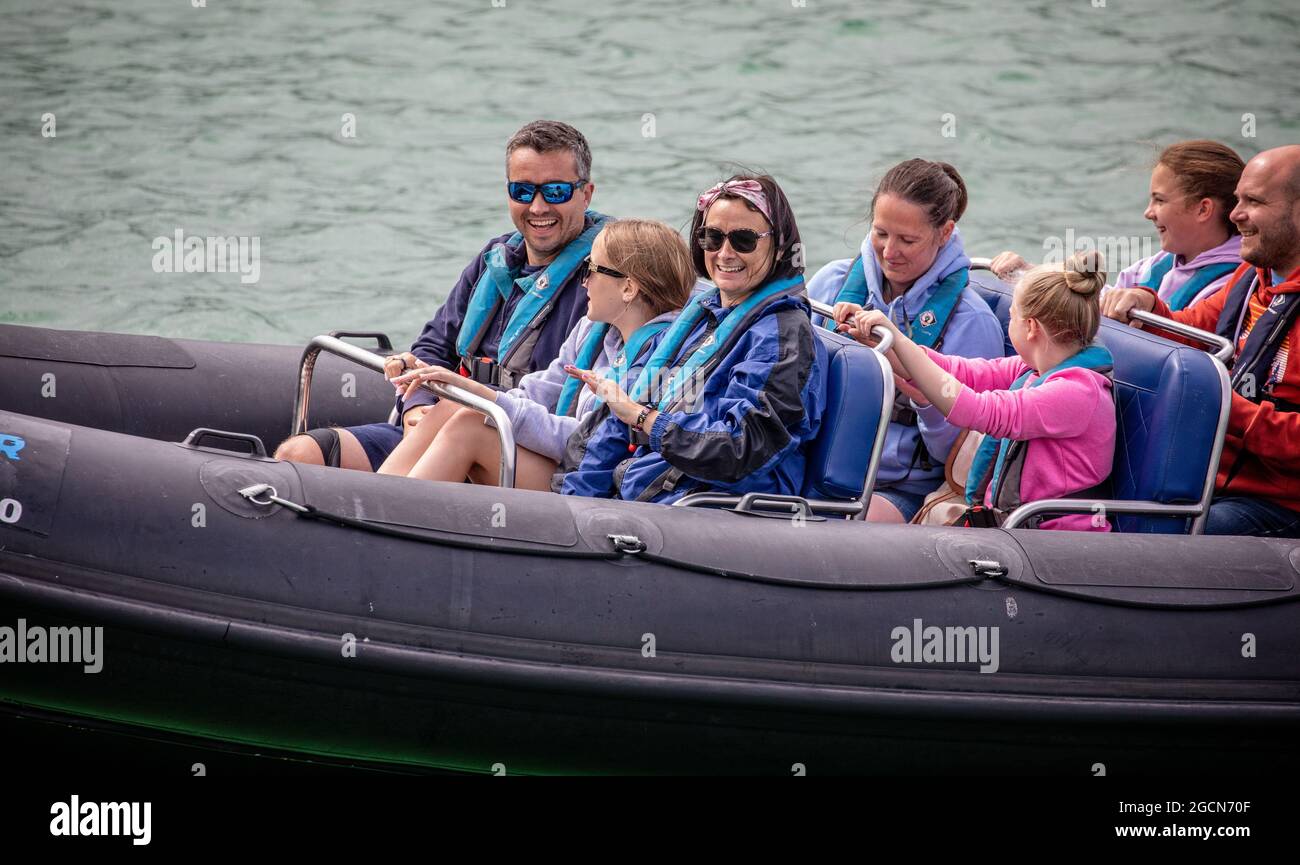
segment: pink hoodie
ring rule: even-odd
[[[1029,367],[1017,356],[989,360],[944,355],[927,349],[930,358],[964,385],[947,417],[950,423],[1000,438],[1028,441],[1020,489],[1022,502],[1056,498],[1093,486],[1109,476],[1112,467],[1116,430],[1116,414],[1110,391],[1111,383],[1102,375],[1086,368],[1070,368],[1056,373],[1041,385],[1029,387],[1039,377],[1036,373],[1017,391],[1007,389]],[[1064,516],[1044,521],[1040,528],[1088,531],[1110,531],[1108,520],[1093,526],[1095,513]],[[993,504],[986,493],[986,505]]]

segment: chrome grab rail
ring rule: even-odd
[[[881,354],[885,354],[892,348],[894,340],[893,332],[887,328],[878,325],[872,328],[872,332],[879,340],[876,346],[871,347]],[[813,313],[824,317],[832,321],[833,306],[808,298]]]
[[[1201,534],[1195,523],[1204,523],[1205,515],[1200,504],[1188,505],[1177,505],[1135,500],[1108,500],[1100,499],[1094,502],[1077,499],[1043,499],[1024,504],[1012,511],[1003,522],[1001,529],[1018,529],[1031,518],[1045,513],[1062,514],[1077,513],[1081,514],[1098,513],[1108,518],[1110,514],[1134,514],[1191,517],[1196,518],[1191,534]],[[1103,510],[1096,510],[1099,504]]]
[[[1235,356],[1235,347],[1229,339],[1150,312],[1134,309],[1129,312],[1130,319],[1165,330],[1183,337],[1194,340],[1211,348],[1214,357],[1225,365]]]
[[[291,435],[301,435],[307,427],[311,383],[316,362],[322,350],[383,374],[385,357],[345,342],[333,336],[322,335],[314,338],[304,350],[299,367],[299,385],[295,400]],[[491,418],[496,427],[500,444],[500,486],[509,488],[514,486],[516,461],[516,444],[510,419],[504,410],[492,400],[487,400],[459,387],[436,384],[421,384],[439,397],[481,412]]]
[[[739,495],[708,492],[700,492],[687,494],[671,503],[674,507],[739,505],[743,497]],[[860,501],[848,501],[810,500],[799,497],[783,497],[791,499],[799,499],[814,513],[829,513],[840,516],[857,518],[862,509]],[[770,507],[775,504],[784,504],[788,507],[791,502],[774,502],[766,499],[755,504],[751,502],[751,506],[772,510],[782,514],[785,509]]]

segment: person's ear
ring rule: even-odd
[[[1213,219],[1216,203],[1212,198],[1203,198],[1198,203],[1194,215],[1197,221],[1204,222]]]
[[[627,277],[621,292],[621,297],[625,303],[630,303],[637,299],[640,294],[639,288],[633,278]]]
[[[956,225],[955,221],[950,219],[946,223],[940,230],[939,244],[940,248],[948,242]]]

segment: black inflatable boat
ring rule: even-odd
[[[1122,391],[1114,513],[1123,534],[874,526],[854,519],[870,491],[887,383],[874,353],[831,336],[832,424],[816,448],[806,501],[724,500],[706,494],[681,507],[583,499],[505,488],[429,483],[273,461],[264,452],[289,433],[302,372],[300,349],[0,326],[0,708],[12,718],[56,718],[130,733],[403,769],[495,772],[998,773],[1286,772],[1300,768],[1300,591],[1300,542],[1196,535],[1222,438],[1223,368],[1207,354],[1136,331],[1106,325]],[[392,388],[361,365],[311,351],[311,425],[368,422],[387,416]]]

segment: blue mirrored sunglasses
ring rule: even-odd
[[[532,202],[536,194],[540,189],[543,199],[547,202],[553,204],[565,203],[571,200],[575,191],[585,185],[587,181],[581,180],[576,182],[549,182],[541,184],[536,184],[524,182],[509,182],[507,185],[509,197],[516,202],[528,204]]]

